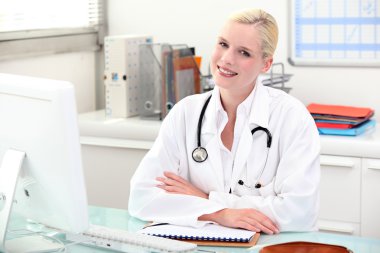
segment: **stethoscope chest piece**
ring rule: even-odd
[[[200,146],[196,148],[195,148],[192,153],[192,156],[194,160],[195,161],[201,163],[199,162],[204,162],[207,158],[208,157],[208,153],[207,153],[206,149]]]

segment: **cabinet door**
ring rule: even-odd
[[[375,237],[380,239],[380,159],[363,159],[362,170],[362,229],[362,236]]]
[[[341,232],[346,233],[359,234],[360,220],[360,183],[361,173],[360,169],[361,163],[361,159],[359,158],[336,156],[321,155],[320,159],[321,165],[320,203],[319,221],[331,221],[330,224],[335,224],[336,227],[332,227],[329,229],[324,228],[324,230],[329,230],[333,232]]]
[[[101,206],[124,209],[128,209],[128,203],[130,187],[130,180],[143,157],[148,151],[148,149],[129,148],[120,144],[118,148],[114,142],[112,145],[107,146],[103,145],[86,145],[82,144],[82,155],[83,165],[87,189],[88,201],[90,205]]]

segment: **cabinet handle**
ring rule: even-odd
[[[320,164],[326,166],[343,167],[349,168],[353,168],[355,164],[354,161],[342,161],[337,159],[337,160],[328,159],[320,157]]]
[[[321,231],[328,231],[337,233],[354,234],[354,228],[351,226],[340,226],[329,224],[322,224],[324,225],[319,225],[318,228]]]
[[[368,161],[368,163],[367,168],[373,170],[380,170],[380,162],[374,162]]]

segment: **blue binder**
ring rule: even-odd
[[[368,121],[354,128],[347,129],[343,129],[323,128],[318,128],[319,133],[322,135],[335,135],[352,136],[356,136],[361,134],[369,129],[374,127],[376,125],[376,121],[372,120],[368,120]]]

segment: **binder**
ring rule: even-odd
[[[326,128],[343,129],[348,129],[353,128],[357,125],[353,124],[340,123],[326,122],[321,122],[315,121],[317,127],[320,128]]]
[[[312,103],[307,106],[307,108],[312,115],[324,115],[337,116],[351,118],[366,118],[370,117],[373,113],[373,111],[371,108],[361,107],[346,106],[334,105],[330,105],[318,104]]]
[[[162,119],[166,116],[175,104],[183,98],[189,95],[201,93],[200,77],[201,75],[194,54],[194,48],[189,48],[187,45],[181,44],[170,45],[170,51],[165,53],[163,56],[162,64],[163,68],[162,75],[163,80],[162,91]]]
[[[356,126],[362,123],[363,123],[368,120],[366,117],[365,119],[355,120],[329,120],[315,119],[315,122],[318,123],[325,123],[340,124],[347,125]]]
[[[376,125],[376,122],[373,120],[368,120],[368,121],[354,128],[344,129],[324,128],[318,128],[319,133],[325,135],[323,134],[330,135],[336,135],[351,136],[355,136],[359,135],[372,128]]]
[[[195,60],[193,50],[190,48],[185,47],[180,49],[173,50],[173,76],[174,82],[173,82],[175,98],[177,102],[188,95],[197,94],[201,92],[200,83],[200,75],[198,65]]]
[[[139,233],[173,239],[188,241],[199,245],[218,246],[250,247],[256,244],[260,234],[255,232],[242,229],[232,228],[226,227],[216,224],[207,224],[203,227],[198,228],[168,224],[164,223],[155,224],[146,226],[146,227],[139,231]]]

